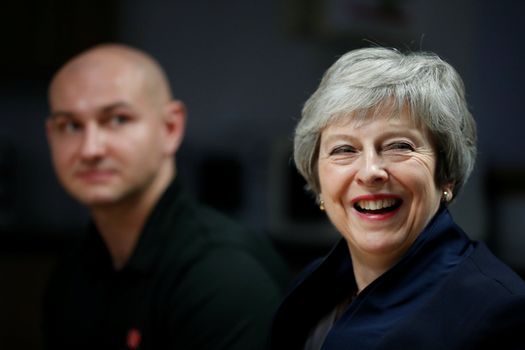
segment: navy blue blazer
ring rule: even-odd
[[[369,285],[349,304],[340,318],[334,323],[323,344],[322,350],[350,349],[355,350],[430,349],[457,350],[476,349],[525,349],[525,338],[520,333],[525,331],[525,282],[515,273],[491,253],[483,243],[471,241],[453,221],[448,211],[442,207],[404,256],[398,263]],[[302,349],[311,329],[316,326],[320,319],[355,291],[355,282],[349,252],[345,241],[341,240],[327,256],[313,265],[290,291],[283,301],[275,316],[270,343],[273,350],[287,350]]]

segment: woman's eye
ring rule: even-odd
[[[415,149],[410,143],[406,142],[395,142],[393,143],[392,143],[387,146],[387,150],[401,150],[414,151]]]
[[[330,153],[330,155],[342,154],[351,153],[355,153],[356,151],[357,150],[353,147],[348,145],[342,145],[344,146],[339,146],[334,148]]]

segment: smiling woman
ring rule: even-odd
[[[350,122],[333,124],[325,128],[321,134],[318,164],[318,173],[321,192],[319,196],[323,200],[325,209],[332,222],[348,243],[353,258],[363,271],[364,276],[356,275],[357,289],[361,290],[396,262],[403,253],[410,247],[424,227],[436,213],[440,204],[441,190],[436,185],[434,179],[436,156],[431,142],[424,131],[419,129],[406,114],[391,119],[387,113],[369,121],[360,122],[350,119]]]
[[[474,165],[476,153],[476,125],[467,107],[462,80],[451,66],[432,53],[404,53],[384,48],[369,48],[352,51],[342,56],[326,73],[317,90],[306,103],[295,134],[294,146],[295,164],[342,238],[329,255],[311,266],[284,300],[273,322],[272,349],[482,349],[504,344],[506,349],[523,349],[525,344],[515,335],[525,327],[525,283],[516,274],[490,253],[483,243],[471,241],[453,221],[446,208],[466,182]]]

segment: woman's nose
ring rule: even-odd
[[[385,164],[381,156],[374,151],[372,152],[367,152],[363,155],[356,174],[357,182],[362,185],[367,186],[376,186],[382,184],[388,180],[388,173],[386,169]]]

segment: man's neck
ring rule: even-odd
[[[114,204],[102,207],[92,208],[91,212],[96,226],[111,255],[115,269],[119,270],[125,266],[134,251],[146,222],[155,206],[166,189],[169,185],[174,176],[173,172],[162,174],[152,183],[147,188],[133,196]]]

